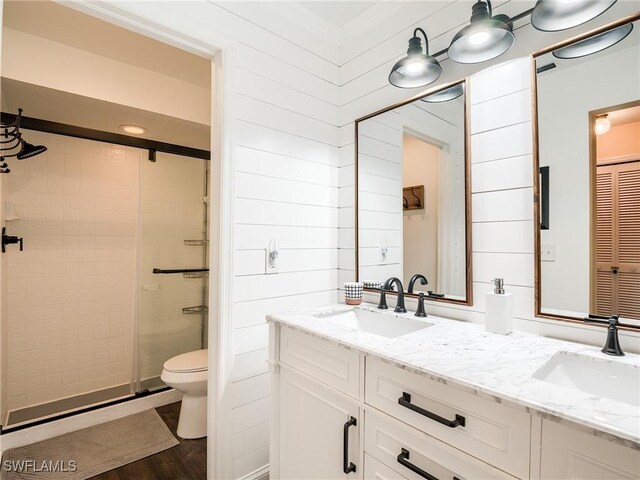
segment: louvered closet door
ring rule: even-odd
[[[596,284],[597,288],[596,299],[596,313],[604,315],[617,314],[624,317],[640,318],[640,161],[616,165],[600,166],[597,170],[596,255],[597,263]]]

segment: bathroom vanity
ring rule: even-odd
[[[486,333],[483,326],[435,317],[417,319],[411,314],[383,313],[370,306],[352,307],[336,305],[300,313],[269,316],[272,393],[271,477],[275,479],[325,478],[404,479],[489,479],[506,478],[535,479],[636,479],[640,477],[640,356],[633,354],[613,359],[601,353],[598,348],[516,332],[508,336]]]

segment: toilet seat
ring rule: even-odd
[[[182,354],[174,357],[166,361],[163,367],[165,371],[175,373],[191,373],[207,371],[208,367],[208,349],[203,349]]]

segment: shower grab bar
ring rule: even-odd
[[[209,272],[209,268],[203,268],[181,269],[164,269],[154,268],[152,274],[165,274],[188,273]]]

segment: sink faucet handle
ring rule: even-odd
[[[386,292],[384,288],[380,288],[381,292],[379,303],[377,308],[380,309],[388,309],[388,306],[386,302]]]
[[[426,310],[425,312],[424,297],[424,293],[420,292],[419,295],[418,306],[415,315],[417,317],[427,317]]]
[[[606,354],[616,356],[623,356],[625,355],[620,345],[618,335],[619,315],[605,316],[589,314],[584,320],[587,323],[603,324],[608,325],[607,332],[607,336],[605,344],[601,351]]]

